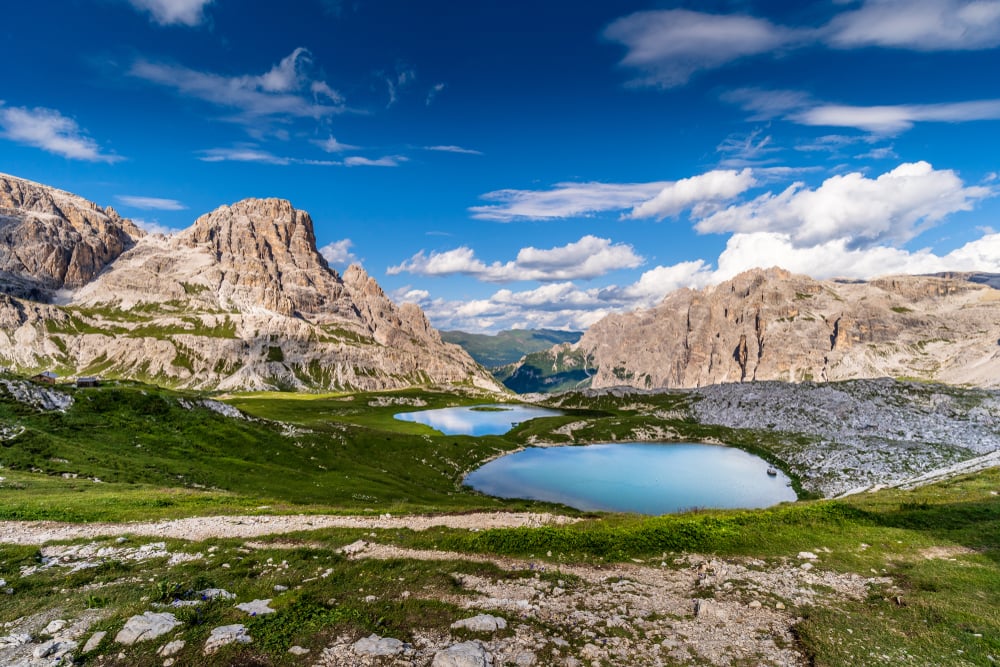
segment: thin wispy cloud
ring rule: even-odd
[[[859,8],[842,11],[823,26],[784,26],[763,18],[742,14],[718,14],[678,9],[641,11],[616,19],[603,32],[605,38],[627,48],[620,65],[639,72],[629,85],[672,88],[686,84],[696,73],[716,69],[745,58],[771,56],[799,48],[819,45],[839,49],[877,47],[925,51],[990,49],[1000,45],[1000,4],[995,0],[866,0]]]
[[[174,25],[182,25],[190,27],[198,26],[205,21],[205,8],[213,2],[213,0],[128,0],[133,7],[141,12],[148,13],[154,22],[165,26]]]
[[[430,106],[435,99],[446,87],[446,83],[437,83],[431,87],[428,91],[425,101],[425,106]]]
[[[348,157],[343,160],[343,165],[349,167],[362,166],[385,167],[396,167],[409,160],[405,156],[395,155],[390,156],[385,156],[378,158],[371,158],[360,156],[352,156]]]
[[[176,211],[185,210],[188,208],[179,201],[174,199],[128,195],[117,195],[116,199],[123,204],[130,207],[141,210],[155,210]]]
[[[798,91],[745,88],[724,93],[721,99],[736,104],[752,114],[750,120],[767,120],[779,118],[803,125],[850,128],[880,135],[895,135],[912,128],[918,122],[957,123],[1000,119],[1000,98],[947,103],[862,106],[837,104],[817,100],[809,95]]]
[[[432,146],[426,146],[422,148],[425,150],[439,152],[474,155],[484,155],[481,151],[476,150],[454,145],[436,145]]]
[[[335,153],[349,151],[359,149],[360,147],[340,142],[332,136],[331,136],[324,140],[315,140],[312,142],[326,152],[331,153]]]
[[[619,269],[635,268],[644,262],[629,244],[615,244],[608,239],[588,235],[564,246],[547,249],[528,247],[520,249],[515,260],[487,264],[477,258],[471,248],[464,246],[444,252],[418,253],[405,262],[387,269],[388,275],[396,275],[404,272],[424,276],[440,277],[454,275],[467,275],[486,282],[539,281],[558,281],[595,278]]]
[[[264,74],[254,75],[228,76],[197,70],[179,65],[153,62],[141,59],[133,63],[127,74],[139,79],[173,90],[182,96],[197,99],[217,106],[237,110],[237,119],[246,121],[256,119],[281,116],[319,119],[346,111],[342,97],[325,82],[313,78],[309,72],[312,61],[309,50],[299,47]]]
[[[57,110],[41,107],[7,107],[0,99],[0,137],[18,143],[34,147],[69,159],[93,162],[116,163],[126,158],[111,153],[105,152],[96,141],[87,135],[74,119],[65,116]]]
[[[236,162],[257,163],[284,166],[295,164],[319,166],[338,166],[344,164],[338,161],[316,160],[284,156],[280,156],[254,146],[239,146],[230,148],[214,148],[201,151],[198,159],[205,162]]]

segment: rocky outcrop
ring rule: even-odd
[[[36,300],[47,300],[55,289],[82,287],[145,234],[131,221],[123,218],[111,207],[103,208],[78,196],[12,176],[0,174],[0,286],[4,291]]]
[[[760,380],[815,381],[883,377],[907,377],[988,387],[1000,386],[1000,292],[982,281],[972,282],[965,277],[895,276],[864,282],[821,281],[775,269],[747,271],[726,282],[700,291],[684,289],[671,293],[653,309],[608,316],[591,327],[573,349],[594,368],[591,386],[598,388],[621,385],[643,388],[691,388],[714,384]]]
[[[500,385],[458,346],[444,343],[417,305],[396,306],[360,266],[352,266],[342,277],[318,254],[311,216],[281,199],[246,199],[200,217],[191,228],[174,236],[145,235],[115,214],[69,194],[10,178],[10,187],[8,220],[32,221],[39,216],[50,216],[57,229],[84,229],[95,239],[107,239],[101,261],[61,272],[32,271],[11,259],[20,256],[18,246],[0,242],[0,258],[7,258],[8,280],[0,283],[6,294],[0,294],[0,362],[28,371],[51,367],[63,374],[98,374],[139,379],[179,387],[232,389],[307,388],[376,390],[426,384],[466,384],[497,391]],[[63,288],[59,305],[45,303],[39,293]],[[40,237],[39,246],[62,247],[47,237]],[[95,231],[103,219],[102,235]]]

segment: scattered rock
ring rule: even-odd
[[[350,544],[344,546],[337,550],[341,554],[349,556],[363,552],[369,548],[369,543],[363,540],[358,540]]]
[[[264,615],[272,613],[276,611],[269,606],[271,599],[257,599],[250,602],[237,604],[236,608],[241,610],[252,616]]]
[[[354,642],[352,649],[357,655],[378,656],[394,656],[402,653],[405,647],[403,642],[394,638],[382,638],[375,634]]]
[[[297,656],[301,656],[309,653],[310,649],[302,647],[297,645],[292,645],[287,651],[292,654]]]
[[[806,551],[798,552],[797,558],[801,560],[815,560],[819,557],[814,553]]]
[[[107,631],[97,631],[88,639],[83,648],[83,653],[87,653],[96,649],[107,635]]]
[[[44,634],[55,635],[67,626],[68,622],[63,619],[57,619],[52,621],[44,628],[43,632]]]
[[[157,651],[157,655],[163,657],[169,657],[175,655],[183,649],[186,643],[184,640],[175,640],[166,644]]]
[[[65,641],[53,639],[45,642],[35,647],[32,653],[33,657],[38,659],[45,658],[57,659],[62,657],[77,647],[77,642],[73,641]]]
[[[694,613],[697,618],[707,620],[727,620],[728,615],[715,601],[706,599],[696,599],[694,607]]]
[[[493,667],[492,657],[479,642],[472,641],[456,644],[436,653],[430,667]]]
[[[473,617],[457,621],[451,625],[451,629],[466,629],[475,632],[484,632],[491,633],[500,630],[506,629],[507,623],[505,619],[487,614],[481,614]]]
[[[214,652],[223,646],[234,643],[247,644],[252,642],[252,637],[248,634],[245,626],[241,624],[233,624],[214,628],[211,632],[204,647],[204,654],[208,655]]]
[[[284,592],[288,590],[288,586],[277,584],[272,588],[276,592]]]
[[[197,592],[205,600],[213,600],[218,598],[225,599],[235,599],[236,595],[223,589],[215,588],[209,588]]]
[[[0,638],[0,648],[8,648],[27,644],[32,642],[32,636],[27,633],[19,633],[1,637]]]
[[[131,645],[138,641],[147,641],[168,633],[181,624],[172,613],[167,612],[157,613],[147,611],[140,615],[134,616],[129,619],[115,637],[115,642],[127,645]]]
[[[761,602],[757,600],[754,600],[749,603],[748,607],[751,609],[759,609],[763,606]]]

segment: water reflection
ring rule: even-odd
[[[397,419],[425,424],[447,435],[499,435],[507,432],[517,424],[537,417],[556,416],[564,414],[560,411],[532,406],[502,404],[457,407],[400,413],[393,416]]]

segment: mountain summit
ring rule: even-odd
[[[303,388],[376,390],[423,384],[469,383],[493,390],[499,387],[460,347],[443,342],[417,305],[396,306],[360,266],[351,266],[342,278],[318,252],[311,217],[282,199],[246,199],[199,217],[189,229],[172,236],[146,234],[112,210],[45,186],[5,176],[0,181],[0,362],[28,371],[51,369],[67,374],[100,374],[141,379],[175,386],[229,389]]]

